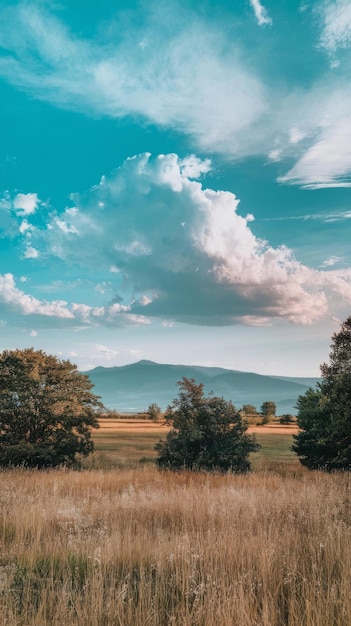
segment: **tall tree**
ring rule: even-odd
[[[180,389],[179,395],[168,408],[165,417],[172,427],[165,441],[161,441],[155,446],[159,454],[157,461],[159,468],[201,470],[227,472],[245,472],[250,469],[249,454],[259,448],[254,438],[246,433],[247,425],[232,403],[221,397],[209,396],[205,398],[202,384],[197,384],[194,379],[183,378],[178,384]]]
[[[302,464],[311,469],[338,470],[351,470],[351,316],[341,325],[341,330],[333,335],[332,340],[329,364],[325,363],[321,365],[322,379],[316,391],[311,389],[298,399],[297,406],[298,410],[297,421],[301,430],[294,438],[293,450],[297,453]]]
[[[272,401],[266,401],[262,403],[260,411],[263,419],[262,420],[263,423],[269,423],[276,413],[276,403]]]
[[[103,406],[99,399],[91,390],[93,386],[87,375],[80,373],[75,365],[40,351],[24,350],[4,351],[0,356],[0,466],[21,465],[40,468],[64,464],[74,465],[77,461],[77,455],[85,456],[94,450],[91,438],[91,428],[98,428],[97,411]]]

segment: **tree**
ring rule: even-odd
[[[270,422],[273,416],[275,416],[276,412],[276,406],[275,402],[271,401],[266,401],[262,403],[260,411],[263,419],[262,418],[262,423],[266,424]]]
[[[160,441],[155,447],[159,454],[157,463],[160,468],[173,469],[183,469],[228,472],[245,472],[250,469],[249,454],[259,448],[254,437],[246,434],[247,424],[242,419],[240,414],[231,402],[215,396],[204,397],[203,384],[197,384],[194,379],[183,378],[178,384],[180,389],[179,395],[168,408],[165,417],[172,427],[167,436],[165,441]]]
[[[151,421],[156,421],[161,417],[162,413],[160,406],[155,403],[151,403],[153,404],[150,404],[147,410],[147,415]]]
[[[293,450],[297,453],[302,464],[311,469],[323,469],[327,471],[351,469],[351,316],[342,324],[340,332],[334,333],[332,340],[329,365],[325,363],[321,365],[322,380],[318,384],[316,390],[310,389],[298,399],[297,406],[298,411],[297,420],[300,431],[294,438]]]
[[[93,451],[93,443],[91,439],[91,428],[98,428],[97,411],[103,406],[98,397],[91,392],[93,386],[89,379],[88,375],[80,373],[75,365],[39,350],[27,349],[23,350],[4,351],[0,356],[0,466],[52,467],[60,465],[74,465],[78,462],[77,455],[85,456]]]
[[[250,404],[244,404],[241,410],[244,415],[258,415],[257,410],[255,406]]]
[[[279,419],[280,424],[285,425],[292,424],[294,421],[294,416],[291,414],[282,414]]]

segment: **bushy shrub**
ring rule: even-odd
[[[227,472],[245,472],[250,469],[249,454],[258,449],[255,438],[246,433],[247,425],[232,403],[221,397],[209,396],[205,398],[202,384],[196,384],[194,379],[183,378],[178,384],[180,389],[179,395],[167,410],[165,417],[172,426],[165,441],[161,441],[155,446],[158,453],[157,463],[160,468],[200,470]]]

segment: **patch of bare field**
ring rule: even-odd
[[[170,427],[163,422],[159,422],[157,423],[143,419],[117,419],[101,418],[99,420],[100,430],[108,432],[138,432],[161,433],[167,433]]]
[[[161,421],[157,423],[143,419],[135,419],[127,418],[117,419],[101,418],[99,421],[101,431],[111,432],[144,432],[165,434],[169,431],[170,426]],[[297,434],[298,430],[296,424],[292,425],[267,424],[265,425],[250,425],[248,429],[248,433],[284,434]]]
[[[277,434],[286,434],[291,435],[298,434],[299,430],[296,424],[290,425],[270,424],[266,424],[261,426],[262,425],[249,426],[248,432],[254,434],[268,434],[272,435]]]
[[[19,470],[2,471],[0,477],[0,623],[13,626],[238,626],[349,626],[351,622],[351,482],[349,473],[327,475],[319,472],[309,473],[301,468],[294,476],[283,476],[276,472],[259,472],[243,476],[160,472],[149,468],[130,471],[56,471],[42,472]]]

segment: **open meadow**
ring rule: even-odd
[[[245,626],[349,626],[351,622],[351,481],[348,473],[326,474],[304,470],[289,450],[292,434],[267,429],[256,434],[263,447],[253,458],[254,471],[246,476],[160,472],[153,465],[153,445],[162,435],[148,423],[146,428],[125,429],[102,428],[94,434],[97,450],[91,463],[96,469],[39,471],[17,469],[1,471],[0,504],[0,623],[9,626]]]
[[[154,464],[156,456],[154,446],[160,439],[164,439],[170,428],[161,421],[157,423],[143,419],[127,418],[119,419],[99,419],[100,428],[92,432],[95,445],[95,453],[84,462],[84,467],[99,469],[124,468],[133,469],[148,464]],[[267,469],[272,462],[274,467],[278,463],[292,463],[295,467],[299,466],[296,456],[290,449],[293,441],[292,437],[297,431],[297,426],[281,426],[276,423],[263,426],[250,426],[249,432],[254,433],[258,442],[262,446],[260,451],[251,456],[253,468]]]

